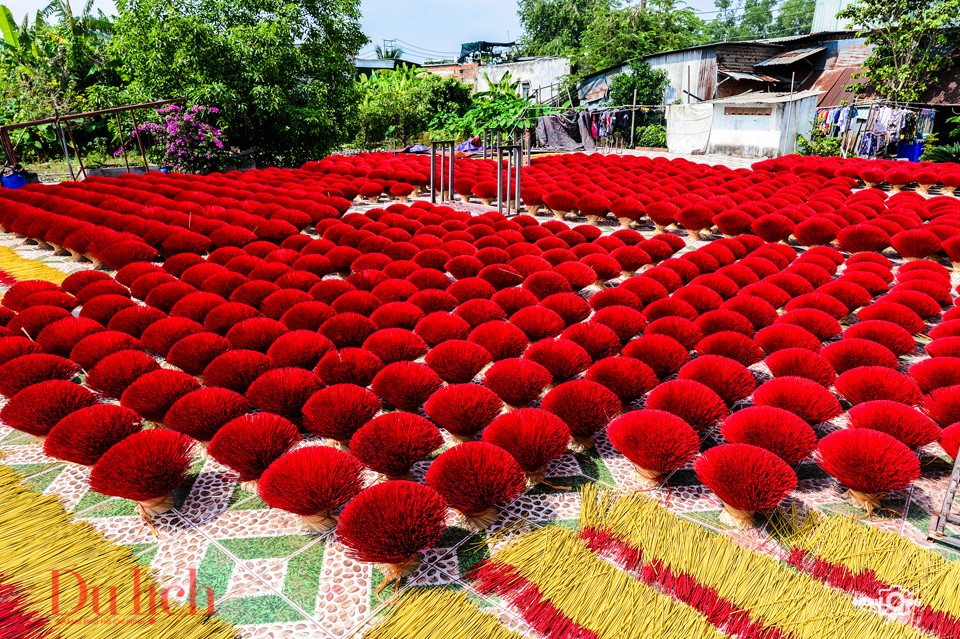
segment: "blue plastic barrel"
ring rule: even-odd
[[[913,162],[918,162],[924,151],[924,144],[916,142],[898,142],[897,155],[898,159],[901,159]]]
[[[26,178],[19,174],[15,173],[9,177],[4,176],[0,176],[0,183],[3,187],[11,189],[19,189],[26,185]]]

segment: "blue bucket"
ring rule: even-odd
[[[15,173],[9,177],[4,176],[0,176],[0,183],[3,187],[11,189],[19,189],[26,185],[26,178],[19,174]]]
[[[897,149],[897,158],[913,162],[919,162],[920,158],[923,154],[924,150],[924,144],[916,142],[899,142]]]

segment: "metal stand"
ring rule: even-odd
[[[453,203],[454,193],[453,185],[454,179],[454,151],[455,143],[451,140],[431,142],[430,190],[430,199],[431,203],[436,203],[437,190],[437,149],[440,148],[440,186],[439,190],[440,194],[440,201],[444,202],[444,182],[446,181],[446,190],[449,196],[449,201]],[[447,151],[449,151],[449,161],[445,170],[444,166],[444,159],[447,155]]]
[[[960,455],[957,455],[941,508],[939,513],[932,516],[927,541],[934,541],[960,549],[960,538],[945,536],[945,523],[960,525],[960,515],[951,514],[960,481]]]
[[[514,187],[515,214],[518,213],[520,202],[521,167],[523,160],[523,145],[497,145],[497,194],[498,212],[505,215],[510,216],[510,190],[509,176],[513,175]],[[507,160],[506,175],[508,176],[505,185],[503,165],[504,156]],[[504,212],[504,204],[506,200],[506,212]]]

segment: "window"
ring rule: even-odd
[[[724,112],[725,115],[736,115],[759,116],[768,116],[772,115],[772,107],[725,107]]]
[[[521,83],[521,96],[526,99],[530,93],[530,82],[526,81]]]

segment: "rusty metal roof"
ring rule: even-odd
[[[851,77],[856,73],[863,72],[863,67],[852,67],[827,70],[801,84],[800,90],[817,90],[822,92],[818,100],[818,107],[839,106],[841,101],[851,103],[873,97],[873,92],[857,93],[847,90],[847,86],[859,83],[859,79]]]
[[[722,68],[719,72],[730,77],[735,80],[740,81],[772,82],[781,82],[778,78],[764,75],[745,73],[724,70]]]
[[[788,65],[800,60],[808,57],[826,49],[824,46],[815,46],[786,52],[779,54],[768,59],[754,64],[755,67]]]
[[[710,101],[715,104],[742,103],[765,104],[798,101],[817,95],[819,92],[815,90],[804,91],[772,93],[762,92],[750,92],[724,98],[717,99]]]

